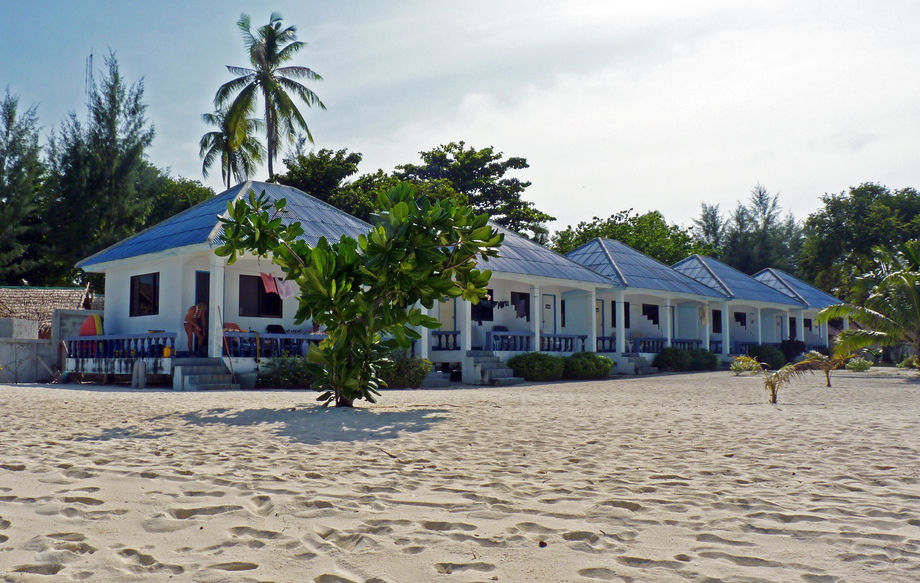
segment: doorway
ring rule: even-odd
[[[595,314],[596,322],[596,332],[597,336],[602,337],[606,337],[605,330],[604,305],[606,303],[602,300],[596,300]]]
[[[548,334],[554,334],[557,332],[556,327],[556,296],[553,294],[542,294],[541,310],[541,333]]]

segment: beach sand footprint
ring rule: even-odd
[[[486,573],[496,570],[496,566],[490,563],[480,562],[460,563],[444,562],[434,564],[435,571],[440,574],[448,574],[471,571]]]

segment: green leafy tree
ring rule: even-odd
[[[402,180],[381,170],[352,179],[357,174],[362,155],[356,152],[349,152],[345,149],[336,150],[321,149],[317,152],[295,153],[283,161],[289,170],[284,174],[276,175],[275,180],[279,183],[295,187],[367,222],[376,209],[380,194],[385,193],[402,182],[409,182],[415,185],[420,196],[425,196],[435,200],[451,198],[458,204],[467,204],[467,198],[455,190],[447,180],[432,180],[420,182]]]
[[[248,51],[251,67],[226,66],[230,73],[237,76],[219,88],[215,97],[215,104],[218,108],[229,103],[228,124],[233,128],[245,125],[261,99],[265,125],[268,168],[269,178],[273,178],[273,162],[277,155],[282,141],[290,141],[298,131],[303,131],[312,144],[313,138],[305,119],[295,103],[295,97],[310,107],[315,106],[325,110],[325,106],[316,94],[298,80],[303,79],[317,81],[323,78],[308,67],[288,64],[307,44],[296,40],[296,26],[283,27],[280,13],[272,12],[268,24],[261,26],[252,34],[250,16],[242,14],[237,24],[242,34],[245,46]],[[235,147],[240,144],[234,142],[230,144]]]
[[[138,186],[152,201],[151,209],[140,228],[145,228],[155,225],[197,204],[215,196],[215,192],[212,188],[205,186],[199,181],[183,177],[173,177],[167,172],[145,162],[145,168],[139,175]]]
[[[805,278],[825,290],[837,293],[848,300],[858,304],[864,298],[851,295],[850,282],[854,276],[865,273],[873,268],[875,246],[892,247],[917,237],[920,227],[920,192],[910,187],[895,191],[876,183],[865,183],[838,194],[826,194],[821,198],[823,206],[805,219],[804,238],[798,259],[800,271]]]
[[[872,269],[854,280],[853,288],[855,297],[866,297],[860,304],[840,304],[828,307],[819,312],[818,321],[847,317],[860,327],[842,331],[836,336],[835,351],[842,354],[854,353],[861,349],[873,346],[891,347],[901,345],[907,346],[916,354],[920,354],[920,240],[913,239],[889,250],[879,246],[875,247]]]
[[[669,225],[660,212],[654,211],[642,214],[635,213],[630,209],[616,213],[605,219],[594,217],[591,222],[581,222],[575,227],[570,226],[553,234],[551,247],[558,253],[566,253],[595,238],[605,238],[617,240],[665,264],[672,264],[694,253],[711,254],[711,248],[696,242],[689,231],[677,225]]]
[[[357,398],[373,402],[381,385],[380,368],[387,363],[386,355],[398,348],[406,348],[421,335],[412,327],[437,328],[439,321],[422,313],[418,305],[431,309],[435,302],[456,296],[476,303],[485,295],[491,272],[477,269],[479,260],[497,256],[503,236],[487,224],[488,218],[447,199],[433,202],[424,197],[417,198],[415,188],[403,183],[380,196],[374,229],[356,241],[346,236],[331,244],[323,237],[313,248],[299,237],[304,232],[299,223],[284,222],[285,200],[270,205],[266,196],[250,192],[248,198],[229,205],[228,218],[223,218],[226,243],[215,250],[232,264],[240,253],[247,251],[261,257],[269,257],[284,271],[286,279],[296,282],[300,290],[299,305],[295,318],[299,324],[308,319],[325,327],[329,337],[308,352],[308,358],[317,365],[317,375],[312,385],[322,392],[318,400],[349,408]]]
[[[228,122],[227,109],[223,108],[212,113],[202,114],[202,119],[207,125],[215,126],[217,130],[205,133],[200,140],[200,156],[202,160],[202,174],[207,179],[210,167],[219,160],[222,179],[226,187],[230,188],[234,179],[239,182],[254,174],[258,163],[262,161],[265,149],[253,134],[264,126],[260,120],[251,118],[243,120],[234,126]]]
[[[41,159],[41,149],[39,144],[38,119],[35,105],[22,112],[19,111],[19,99],[7,90],[0,104],[0,284],[20,284],[24,278],[33,283],[30,271],[38,265],[41,258],[31,251],[31,246],[41,237],[41,229],[39,209],[41,190],[45,174],[45,167]]]
[[[102,80],[94,86],[89,98],[89,111],[85,126],[73,112],[57,134],[52,137],[49,154],[50,172],[42,211],[47,223],[54,226],[48,237],[48,251],[55,267],[47,276],[46,284],[70,284],[81,276],[73,267],[77,261],[134,233],[145,221],[152,208],[153,200],[149,193],[138,188],[138,177],[145,167],[145,152],[153,140],[154,130],[145,117],[146,105],[143,101],[143,81],[128,86],[122,78],[115,55],[110,53],[106,59],[106,69]]]
[[[795,257],[801,243],[801,229],[791,215],[782,218],[777,194],[770,194],[764,186],[758,184],[753,188],[747,205],[740,202],[726,224],[719,256],[722,261],[747,274],[752,274],[768,267],[778,268],[792,273],[798,272]]]
[[[395,174],[397,178],[417,182],[447,181],[457,192],[466,196],[476,213],[487,213],[494,222],[509,229],[542,242],[547,238],[545,223],[556,219],[534,207],[534,203],[522,199],[522,194],[531,183],[508,174],[515,171],[526,169],[529,165],[524,157],[510,157],[505,159],[503,153],[494,151],[492,146],[481,149],[466,146],[464,141],[442,145],[432,150],[420,152],[422,164],[406,164],[398,166]]]

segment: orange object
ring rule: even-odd
[[[103,334],[103,326],[101,317],[95,314],[86,318],[79,328],[78,336],[94,336]]]
[[[166,358],[170,358],[171,356],[171,350],[170,346],[165,346],[163,352],[163,357]]]

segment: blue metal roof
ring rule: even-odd
[[[609,278],[619,287],[626,287],[684,293],[720,298],[725,298],[725,294],[699,282],[616,240],[596,238],[565,255],[571,259]]]
[[[733,299],[774,303],[802,307],[804,304],[733,268],[712,258],[698,255],[693,255],[673,265],[674,269],[708,286],[722,290]]]
[[[505,235],[504,241],[499,250],[499,257],[480,262],[478,267],[496,272],[513,273],[610,285],[610,281],[601,275],[535,242],[494,223],[490,223],[492,227]]]
[[[343,233],[356,238],[361,234],[365,234],[371,229],[370,225],[293,187],[261,182],[247,181],[236,186],[79,262],[76,266],[84,268],[96,264],[139,256],[197,244],[220,245],[222,229],[218,227],[218,216],[226,213],[228,202],[248,193],[251,188],[258,193],[264,192],[272,200],[287,199],[288,211],[283,218],[287,222],[300,221],[306,233],[301,237],[313,246],[322,235],[331,240],[338,240]]]
[[[820,308],[843,303],[841,300],[791,275],[781,270],[773,268],[767,268],[751,276],[755,279],[814,308]]]

